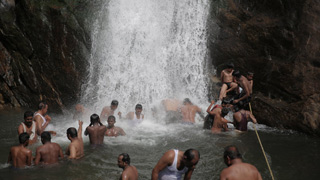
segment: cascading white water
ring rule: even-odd
[[[135,104],[140,103],[148,110],[151,106],[163,99],[175,97],[181,99],[188,97],[193,101],[200,103],[206,103],[208,91],[207,85],[208,79],[207,64],[206,28],[207,16],[209,12],[209,1],[207,0],[129,0],[110,0],[101,9],[100,16],[96,23],[93,38],[93,50],[90,62],[90,75],[89,80],[85,87],[82,97],[82,101],[87,104],[91,104],[95,108],[101,108],[106,105],[110,105],[111,100],[116,99],[120,102],[120,109],[130,110],[134,110]]]

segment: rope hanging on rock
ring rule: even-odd
[[[265,152],[261,141],[258,133],[256,129],[256,127],[254,123],[253,122],[253,126],[256,133],[257,137],[258,140],[264,156],[269,170],[270,172],[270,174],[272,178],[272,180],[274,180],[274,177],[271,169],[267,158]],[[251,107],[251,103],[249,101],[249,106],[251,114],[253,115]]]

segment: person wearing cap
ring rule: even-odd
[[[110,115],[115,115],[115,111],[118,107],[119,102],[116,100],[114,100],[112,101],[110,106],[105,106],[102,110],[101,114],[100,115],[100,119],[103,120],[107,120]],[[119,117],[120,120],[122,118],[121,115],[123,113],[119,112],[117,114]]]
[[[127,119],[131,120],[136,123],[141,123],[144,118],[144,114],[143,116],[142,111],[143,109],[141,104],[137,104],[135,107],[135,112],[130,112],[126,115]]]
[[[237,87],[237,83],[233,82],[233,78],[232,74],[234,71],[234,64],[232,63],[228,63],[226,69],[225,69],[221,71],[221,78],[222,86],[220,90],[219,99],[222,100],[225,96],[226,98],[227,93],[232,91],[236,89]]]

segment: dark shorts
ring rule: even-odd
[[[242,109],[249,110],[249,104],[251,100],[251,94],[250,96],[245,99],[244,99],[240,101],[236,104],[235,103],[234,108],[236,112]],[[245,94],[246,93],[241,93],[233,98],[235,99],[235,100],[240,98],[244,96]]]
[[[224,82],[224,84],[226,84],[228,88],[226,89],[230,89],[231,87],[231,82]]]

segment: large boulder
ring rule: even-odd
[[[54,109],[58,111],[64,107],[74,103],[78,98],[80,94],[80,89],[87,74],[88,59],[90,54],[91,42],[91,34],[90,30],[91,20],[95,12],[91,12],[92,6],[99,6],[98,2],[93,2],[89,0],[52,0],[48,1],[30,0],[0,0],[0,103],[0,107],[9,106],[17,107],[24,106],[35,107],[40,101],[45,100]]]
[[[311,0],[271,0],[267,1],[245,0],[237,1],[229,0],[227,4],[220,8],[217,15],[212,13],[212,19],[216,19],[218,26],[218,31],[210,31],[209,36],[209,42],[210,56],[215,67],[217,67],[218,75],[223,68],[225,64],[229,62],[234,62],[235,68],[244,74],[248,71],[254,71],[254,82],[252,106],[254,114],[260,123],[275,127],[292,129],[303,132],[316,135],[320,135],[320,119],[319,115],[320,107],[320,65],[320,51],[318,37],[320,37],[320,33],[319,29],[320,25],[320,2]]]

